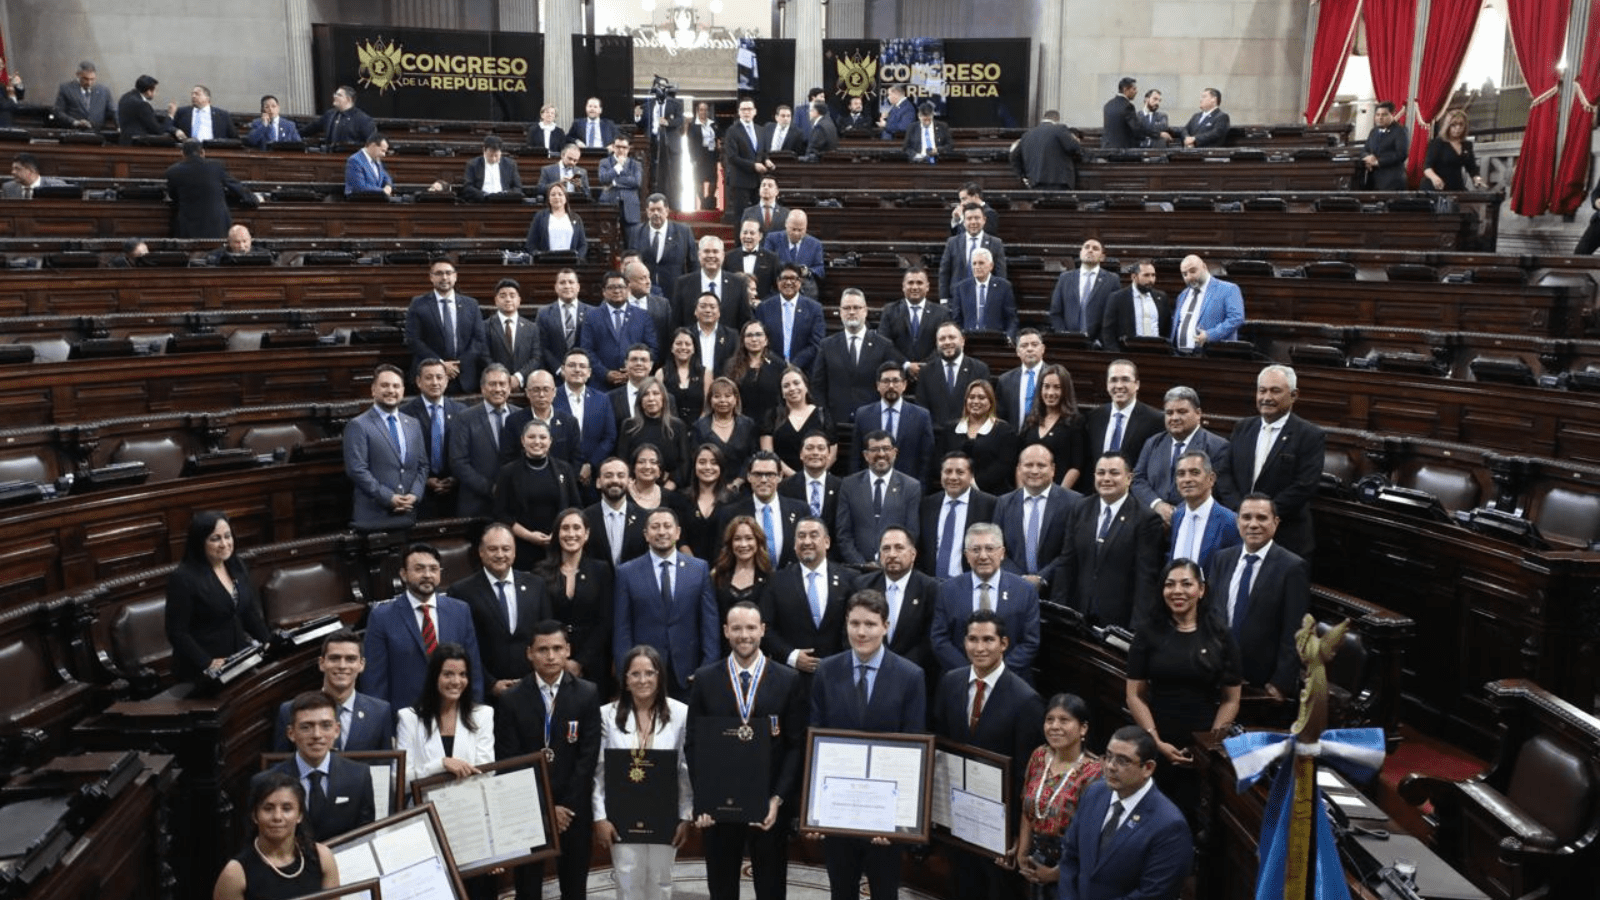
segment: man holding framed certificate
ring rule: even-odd
[[[740,863],[748,848],[757,900],[782,900],[786,894],[787,867],[785,821],[779,807],[796,799],[799,782],[806,715],[805,699],[797,671],[762,655],[761,646],[766,631],[760,608],[749,600],[735,604],[727,613],[722,631],[732,650],[729,656],[697,671],[689,698],[690,728],[685,749],[694,786],[695,825],[701,829],[710,900],[737,900],[740,894]]]

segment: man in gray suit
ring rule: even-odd
[[[1165,432],[1148,439],[1141,449],[1135,468],[1131,490],[1136,501],[1160,514],[1165,525],[1171,526],[1174,511],[1182,502],[1174,476],[1177,460],[1186,453],[1203,451],[1219,473],[1229,472],[1228,440],[1210,432],[1201,425],[1203,416],[1197,392],[1192,388],[1180,385],[1169,389],[1164,397]]]
[[[1106,308],[1110,297],[1119,287],[1118,277],[1100,267],[1106,255],[1103,246],[1097,239],[1089,238],[1080,246],[1079,267],[1063,271],[1053,292],[1049,310],[1049,317],[1052,329],[1059,332],[1081,332],[1087,334],[1092,342],[1101,335]]]
[[[638,160],[632,159],[630,138],[625,135],[618,135],[611,145],[611,154],[600,161],[597,167],[597,182],[603,189],[599,199],[603,203],[615,203],[625,229],[633,229],[641,220],[641,205],[639,192],[642,182],[642,168]]]
[[[0,195],[7,199],[31,199],[34,190],[39,187],[58,186],[67,184],[63,179],[42,176],[39,170],[39,162],[33,154],[24,152],[16,155],[11,166],[12,179],[7,181],[0,189]]]
[[[423,491],[428,472],[426,449],[420,425],[415,419],[398,411],[404,396],[404,380],[401,369],[384,363],[375,369],[372,388],[373,406],[349,422],[343,433],[343,449],[346,474],[354,485],[352,527],[361,531],[407,529],[416,524],[418,503]]]
[[[863,453],[868,469],[845,477],[840,486],[836,527],[840,557],[846,564],[873,569],[883,530],[892,524],[904,527],[914,543],[920,530],[921,485],[918,480],[893,468],[897,452],[895,440],[887,431],[877,430],[865,435]]]
[[[97,71],[93,61],[80,61],[74,80],[63,82],[59,87],[53,110],[55,118],[61,126],[84,130],[96,129],[104,124],[114,129],[118,126],[110,89],[96,83]]]
[[[504,458],[503,451],[507,441],[521,432],[513,430],[509,435],[504,434],[516,408],[507,402],[511,393],[510,378],[505,367],[492,362],[484,371],[481,386],[483,401],[461,412],[450,431],[449,458],[451,470],[459,480],[460,492],[457,504],[457,515],[465,517],[489,517],[493,508],[493,486]]]

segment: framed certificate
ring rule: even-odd
[[[708,814],[717,822],[744,823],[761,822],[766,818],[772,793],[770,780],[773,740],[767,717],[760,717],[761,727],[748,727],[740,718],[733,716],[696,718],[693,723],[697,765],[691,767],[695,815]]]
[[[447,773],[413,781],[411,790],[416,803],[433,805],[454,858],[464,878],[502,867],[513,866],[557,856],[560,850],[546,759],[538,752],[481,766],[482,775],[458,779]]]
[[[802,829],[820,833],[885,839],[910,843],[924,843],[929,840],[935,739],[932,735],[881,733],[808,728],[800,817]]]
[[[466,892],[435,809],[431,804],[417,806],[332,839],[326,843],[335,856],[342,881],[354,885],[377,879],[383,900],[466,900]]]
[[[673,750],[605,749],[603,755],[605,802],[608,819],[613,822],[621,843],[671,843],[679,821],[678,751]]]
[[[1009,758],[974,746],[939,738],[935,742],[933,786],[931,794],[933,838],[985,856],[1003,856],[1015,838],[1011,828],[1010,803],[1012,788]]]
[[[299,900],[382,900],[381,879],[374,878],[352,883],[346,883],[337,888],[320,891],[314,894],[304,896]]]
[[[363,751],[341,752],[336,755],[349,760],[364,763],[370,767],[373,787],[375,819],[386,819],[391,813],[404,807],[404,785],[406,753],[403,749],[382,751]],[[262,771],[266,770],[291,757],[293,752],[270,752],[262,754]]]

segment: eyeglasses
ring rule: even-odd
[[[1143,761],[1121,754],[1108,754],[1103,761],[1103,765],[1107,767],[1138,767],[1143,765]]]

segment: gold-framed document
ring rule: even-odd
[[[413,781],[411,788],[416,803],[429,803],[434,807],[453,855],[464,878],[501,868],[539,861],[559,854],[558,831],[545,757],[539,752],[479,766],[483,774],[459,779],[446,773]]]
[[[933,785],[931,794],[933,838],[986,856],[1003,856],[1015,840],[1011,825],[1012,776],[1009,758],[984,749],[942,738],[936,738]]]
[[[383,900],[466,900],[466,892],[435,809],[430,803],[414,807],[345,834],[326,842],[335,857],[343,883],[355,885],[377,878]]]
[[[848,730],[809,728],[807,737],[801,808],[801,829],[824,834],[874,838],[910,843],[924,843],[929,840],[935,743],[933,735],[865,732]]]

